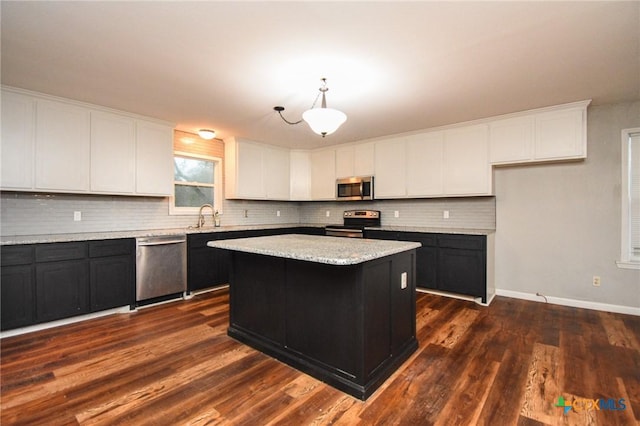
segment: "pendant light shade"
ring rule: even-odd
[[[318,134],[324,136],[332,134],[346,121],[347,117],[342,111],[330,108],[323,107],[319,108],[315,108],[305,111],[302,116],[304,121],[308,124],[313,131]]]
[[[278,112],[281,118],[288,124],[293,125],[298,124],[304,120],[314,132],[324,137],[333,133],[347,120],[346,114],[336,109],[327,108],[326,103],[326,93],[328,89],[326,86],[326,79],[322,77],[322,87],[319,88],[320,93],[314,102],[311,108],[303,113],[301,121],[291,122],[286,119],[282,114],[285,108],[281,106],[274,107],[274,110]],[[320,95],[322,96],[321,106],[317,108],[315,106]]]

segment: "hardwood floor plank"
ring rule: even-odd
[[[392,425],[626,425],[640,423],[640,318],[498,297],[486,308],[466,301],[419,293],[416,304],[418,350],[366,401],[360,401],[228,337],[228,289],[223,289],[180,301],[1,340],[0,345],[0,422],[4,425],[184,424],[195,425]],[[559,398],[625,398],[626,410],[570,411],[564,416],[562,408],[554,406]]]
[[[563,375],[563,366],[560,358],[559,348],[552,346],[541,344],[535,344],[533,350],[528,372],[528,378],[525,387],[524,400],[521,408],[520,415],[543,423],[550,424],[557,418],[558,410],[554,405],[561,393],[563,386],[562,379]]]

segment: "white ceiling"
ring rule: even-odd
[[[224,2],[204,1],[142,2],[15,2],[1,1],[1,81],[5,84],[111,107],[174,122],[178,129],[193,132],[202,127],[216,129],[220,138],[238,136],[288,147],[311,148],[411,131],[578,100],[593,99],[593,105],[640,99],[640,2],[541,2]],[[303,123],[289,127],[272,110],[278,104],[286,107],[284,114],[291,121],[300,119],[302,112],[310,107],[318,92],[321,76],[328,79],[327,105],[345,112],[349,120],[334,134],[322,140]]]

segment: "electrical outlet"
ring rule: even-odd
[[[600,287],[601,285],[601,277],[599,276],[593,276],[593,286]]]
[[[281,214],[280,210],[277,210],[276,215],[278,217],[282,216],[281,215]]]
[[[448,210],[444,210],[443,213],[443,217],[444,219],[448,219],[449,217],[449,212]]]
[[[403,272],[402,274],[401,272],[401,289],[403,289],[407,288],[407,272]]]
[[[81,211],[74,211],[73,221],[81,221],[82,219],[82,215]]]
[[[397,211],[394,211],[394,216],[395,218],[399,218],[400,214],[399,211],[395,210]]]

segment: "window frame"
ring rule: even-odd
[[[222,188],[222,159],[217,157],[180,151],[174,151],[172,158],[179,157],[192,159],[212,161],[215,164],[214,169],[213,184],[201,183],[197,186],[209,186],[213,187],[214,195],[214,203],[213,207],[214,211],[218,211],[219,215],[223,213]],[[179,207],[175,206],[175,185],[187,185],[195,183],[193,182],[186,183],[176,181],[174,172],[173,189],[173,194],[170,198],[169,205],[169,215],[177,215],[194,216],[199,214],[200,207]],[[206,212],[208,215],[210,212]]]
[[[621,253],[620,260],[615,263],[619,268],[640,270],[640,255],[635,256],[632,254],[630,234],[631,230],[631,218],[628,193],[630,189],[630,160],[629,156],[631,135],[640,133],[640,127],[636,128],[622,129],[621,136],[622,141],[621,148],[622,153],[621,158]]]

